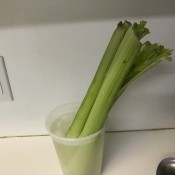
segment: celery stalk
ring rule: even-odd
[[[79,137],[83,137],[91,134],[94,133],[103,127],[106,118],[110,107],[109,99],[120,89],[125,77],[127,74],[130,68],[134,62],[135,57],[137,56],[140,50],[141,46],[141,44],[132,27],[132,25],[127,31],[118,49],[111,65],[102,85],[89,115],[85,125]]]
[[[118,48],[122,39],[123,39],[125,33],[131,24],[131,23],[128,22],[126,20],[124,23],[120,22],[117,27],[113,34],[100,63],[97,70],[92,82],[80,107],[71,126],[68,131],[66,135],[68,137],[78,137],[81,132],[84,126],[89,114],[91,109],[98,94],[98,92],[102,84],[107,71],[108,71],[109,68],[114,56],[115,55]]]
[[[92,134],[98,131],[103,127],[108,114],[111,108],[116,101],[125,90],[133,81],[139,77],[144,73],[160,62],[164,60],[171,60],[172,50],[167,49],[160,45],[156,44],[152,44],[148,41],[143,44],[139,41],[150,31],[145,27],[146,22],[142,20],[139,24],[137,23],[132,24],[126,21],[124,23],[120,22],[117,27],[113,34],[105,52],[101,61],[91,84],[82,103],[81,104],[73,122],[66,134],[66,137],[84,137]]]

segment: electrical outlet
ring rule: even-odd
[[[12,101],[13,99],[12,91],[11,90],[10,83],[9,81],[7,72],[4,59],[1,55],[0,58],[0,101]]]

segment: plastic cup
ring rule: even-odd
[[[101,130],[92,135],[86,137],[76,138],[65,138],[65,133],[70,125],[75,115],[78,108],[78,104],[68,104],[59,107],[54,110],[47,116],[46,121],[46,127],[52,139],[61,167],[63,174],[64,175],[100,175],[101,173],[102,159],[103,155],[104,135],[104,129]]]

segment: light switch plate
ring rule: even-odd
[[[9,80],[6,67],[5,64],[4,58],[1,55],[0,58],[0,101],[12,101],[13,99],[13,97],[11,89]]]

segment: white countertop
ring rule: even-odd
[[[160,161],[164,158],[168,156],[175,156],[175,129],[165,130],[140,131],[124,132],[120,132],[106,133],[106,137],[104,153],[103,167],[102,171],[102,175],[135,175],[139,174],[146,175],[155,175],[157,166]],[[0,138],[0,174],[3,175],[62,175],[61,171],[51,139],[49,136],[27,136],[25,137],[14,137]]]

